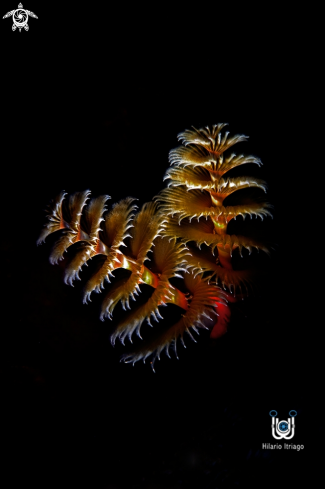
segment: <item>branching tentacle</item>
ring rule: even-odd
[[[161,212],[171,216],[178,215],[180,220],[186,218],[192,219],[202,217],[200,216],[216,218],[223,217],[229,222],[231,219],[241,215],[244,219],[246,215],[255,215],[261,217],[273,215],[267,210],[271,205],[266,203],[260,204],[243,205],[233,206],[214,206],[210,193],[207,191],[193,190],[189,192],[183,188],[178,187],[174,188],[166,188],[157,196],[157,200],[162,203],[161,208]]]
[[[160,355],[164,350],[169,357],[169,349],[172,345],[177,356],[176,344],[179,338],[184,346],[184,334],[187,333],[191,339],[195,341],[191,333],[192,330],[198,333],[200,328],[207,329],[206,320],[211,321],[211,326],[214,324],[212,318],[215,313],[215,308],[218,303],[226,305],[224,293],[218,287],[209,284],[207,280],[200,277],[195,277],[191,274],[187,274],[184,279],[186,285],[192,296],[191,302],[188,309],[179,321],[158,336],[152,341],[145,344],[129,354],[123,355],[122,360],[127,363],[131,362],[134,363],[140,360],[145,361],[146,358],[153,354],[151,365],[153,369],[156,358],[160,359]]]

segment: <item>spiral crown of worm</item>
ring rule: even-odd
[[[150,324],[161,319],[163,307],[173,303],[183,312],[174,322],[161,329],[148,341],[143,340],[140,345],[122,357],[122,361],[134,363],[141,359],[151,358],[151,367],[164,350],[169,357],[170,347],[177,353],[178,340],[184,345],[185,333],[195,341],[192,332],[198,333],[200,328],[211,329],[211,338],[217,338],[226,332],[230,316],[229,302],[234,302],[245,294],[254,277],[254,270],[234,270],[232,263],[232,254],[237,248],[241,255],[244,248],[250,252],[255,248],[268,253],[268,249],[264,244],[248,237],[227,233],[229,222],[240,215],[244,220],[247,215],[263,218],[270,215],[270,204],[246,200],[235,205],[226,205],[225,199],[239,190],[254,187],[266,191],[266,183],[256,178],[248,177],[225,177],[226,173],[238,166],[251,163],[261,166],[261,161],[253,156],[238,155],[227,151],[237,143],[246,140],[246,136],[238,135],[230,137],[228,132],[220,134],[226,123],[200,129],[185,130],[177,136],[182,145],[169,152],[169,158],[171,166],[164,176],[169,185],[159,193],[152,202],[146,203],[138,213],[134,198],[128,197],[117,203],[108,211],[107,204],[109,196],[105,195],[90,200],[90,191],[78,192],[68,197],[64,191],[51,203],[46,224],[38,240],[39,245],[49,234],[61,230],[50,254],[50,262],[54,264],[63,259],[66,250],[78,243],[77,250],[65,270],[64,281],[71,286],[84,265],[96,255],[104,255],[100,266],[84,286],[84,303],[89,300],[93,292],[104,292],[100,319],[112,318],[115,307],[120,303],[125,311],[125,315],[110,336],[113,345],[118,338],[123,344],[126,337],[131,341],[134,334],[140,337],[141,326],[145,321]],[[143,283],[152,287],[152,294],[146,302],[131,307],[131,303],[141,291]],[[115,280],[113,271],[120,268],[129,271],[121,278]],[[179,287],[174,286],[177,278],[180,283]]]

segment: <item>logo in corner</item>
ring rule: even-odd
[[[274,410],[271,410],[269,414],[272,418],[272,436],[276,439],[283,439],[281,438],[290,439],[294,437],[295,431],[295,422],[294,418],[297,414],[296,410],[291,410],[289,413],[290,418],[287,420],[278,421],[280,420],[276,417],[278,413]]]
[[[18,28],[20,32],[23,27],[27,32],[29,30],[28,21],[29,16],[38,19],[38,17],[32,12],[23,8],[23,4],[19,3],[18,8],[9,12],[6,13],[3,17],[3,19],[7,18],[11,16],[12,16],[13,21],[12,30],[14,31]]]

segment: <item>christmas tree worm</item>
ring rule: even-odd
[[[266,191],[265,181],[250,177],[225,177],[226,173],[241,165],[251,163],[261,166],[261,161],[253,156],[236,155],[227,151],[235,144],[245,140],[246,136],[238,135],[230,138],[227,132],[222,136],[221,132],[226,123],[200,129],[187,130],[177,136],[182,145],[171,151],[169,157],[171,167],[164,177],[170,182],[151,203],[147,203],[137,212],[136,200],[129,197],[117,202],[109,211],[107,207],[108,196],[103,196],[90,200],[90,191],[79,192],[67,197],[63,191],[50,205],[46,224],[38,240],[39,245],[49,234],[61,230],[50,255],[50,262],[54,264],[63,258],[65,251],[78,242],[77,250],[65,270],[64,281],[71,286],[84,265],[96,255],[103,255],[103,261],[84,286],[84,303],[89,300],[93,292],[104,292],[100,316],[102,320],[112,318],[115,307],[120,302],[126,314],[118,323],[111,335],[112,345],[118,339],[124,344],[125,337],[131,341],[134,334],[141,338],[141,327],[144,322],[159,321],[163,307],[174,303],[183,313],[148,341],[144,341],[130,353],[123,355],[122,360],[133,363],[151,357],[151,366],[164,350],[169,357],[169,348],[173,348],[177,357],[177,341],[184,343],[184,333],[194,339],[192,334],[202,328],[211,329],[211,338],[217,338],[225,332],[230,318],[229,302],[234,302],[245,295],[254,275],[252,270],[235,270],[231,259],[235,249],[241,253],[245,247],[251,254],[253,248],[269,253],[266,245],[250,237],[228,234],[228,223],[237,217],[256,216],[260,217],[271,216],[268,203],[245,199],[233,205],[226,205],[226,198],[243,188],[255,187]],[[143,283],[152,287],[152,295],[144,302],[131,306],[130,299],[135,300]],[[128,271],[127,275],[115,280],[113,271],[121,268]],[[175,286],[175,278],[179,279],[180,287]],[[107,290],[105,282],[112,283]]]

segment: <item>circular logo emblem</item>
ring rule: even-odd
[[[288,431],[289,427],[288,428],[288,423],[285,421],[281,421],[278,426],[280,431],[283,432],[284,432]]]
[[[13,15],[13,21],[16,26],[17,27],[21,29],[21,28],[25,27],[28,21],[28,15],[25,9],[16,9]]]

